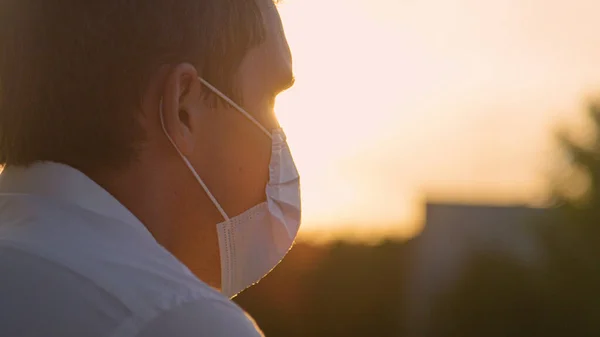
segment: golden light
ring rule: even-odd
[[[600,88],[600,49],[594,15],[600,10],[598,1],[579,0],[568,2],[536,0],[525,3],[519,0],[498,0],[479,2],[466,0],[452,1],[287,0],[279,6],[294,60],[297,85],[278,99],[277,111],[286,132],[302,177],[305,234],[356,232],[413,235],[418,229],[421,204],[427,196],[509,203],[533,202],[545,190],[542,173],[549,147],[550,131],[559,119],[577,112],[585,94]]]

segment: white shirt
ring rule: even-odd
[[[7,337],[123,337],[128,336],[149,337],[168,336],[172,337],[227,336],[255,337],[262,336],[251,319],[238,306],[194,276],[183,264],[156,242],[144,225],[111,195],[82,173],[70,167],[53,163],[39,163],[26,168],[7,167],[0,176],[0,336]]]

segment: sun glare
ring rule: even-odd
[[[542,172],[551,129],[558,120],[579,109],[585,94],[600,86],[600,44],[587,43],[581,36],[590,36],[585,17],[594,22],[593,14],[600,9],[600,3],[580,0],[571,4],[534,0],[525,5],[519,0],[496,0],[485,2],[462,0],[455,2],[426,1],[422,2],[349,0],[286,0],[279,7],[294,58],[296,85],[277,99],[277,113],[286,131],[301,174],[305,233],[336,233],[364,231],[413,235],[418,231],[423,203],[431,195],[452,199],[514,203],[529,203],[538,199],[544,190]],[[569,23],[557,32],[555,22]],[[536,7],[543,15],[534,15]]]

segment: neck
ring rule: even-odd
[[[176,257],[201,279],[212,286],[218,286],[220,265],[216,224],[223,221],[219,213],[192,174],[184,165],[168,164],[164,161],[154,161],[155,164],[134,163],[129,167],[118,172],[112,171],[97,172],[88,175],[126,207],[144,224],[158,242]],[[189,179],[183,179],[184,174]]]

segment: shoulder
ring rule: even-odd
[[[212,336],[217,337],[224,336],[257,337],[263,336],[251,317],[245,313],[242,309],[232,302],[224,298],[222,299],[203,299],[188,303],[172,309],[162,314],[145,325],[141,330],[137,337],[157,337],[162,336],[185,337],[193,337]]]
[[[76,316],[82,333],[76,335],[106,335],[105,331],[114,331],[113,336],[133,336],[148,337],[169,336],[178,337],[225,336],[258,337],[262,335],[250,317],[237,305],[195,277],[186,267],[148,235],[143,235],[134,227],[89,211],[55,201],[25,196],[5,196],[0,195],[0,274],[10,277],[0,277],[0,298],[15,298],[9,315],[3,315],[3,311],[10,308],[0,306],[0,334],[12,326],[35,328],[35,320],[52,321],[56,331],[65,328],[75,331],[71,324],[64,324]],[[37,317],[26,304],[39,302],[40,298],[44,299],[36,309]],[[69,302],[63,311],[53,310],[53,304]],[[22,301],[25,296],[32,297],[30,301]],[[50,335],[69,335],[62,333],[50,333]],[[21,315],[21,320],[11,319]]]

